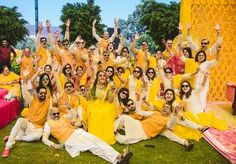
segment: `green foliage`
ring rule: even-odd
[[[97,42],[93,37],[92,34],[92,23],[94,19],[97,19],[96,27],[96,31],[98,34],[102,34],[104,26],[106,25],[104,25],[100,23],[101,19],[100,14],[100,7],[96,5],[94,5],[94,0],[87,0],[87,4],[83,3],[73,3],[75,4],[67,3],[67,4],[63,6],[62,10],[61,21],[65,23],[66,19],[70,18],[71,22],[70,29],[70,41],[74,41],[78,35],[82,35],[80,36],[85,39],[86,43],[87,47],[88,46]],[[64,24],[60,26],[62,28],[62,32],[64,35],[66,26]]]
[[[170,39],[174,39],[174,37],[178,35],[178,31],[177,27],[179,22],[180,8],[180,4],[178,3],[172,2],[169,4],[159,3],[154,0],[142,0],[141,4],[139,6],[141,10],[139,22],[142,25],[147,27],[148,33],[154,39],[157,44],[161,45],[160,40],[161,42],[161,38]]]
[[[33,53],[34,51],[35,53],[36,49],[35,43],[34,39],[30,38],[26,38],[26,39],[16,43],[18,44],[14,47],[17,49],[21,49],[22,50],[27,47],[29,47]]]
[[[17,7],[9,8],[10,7],[0,6],[0,41],[3,41],[1,40],[6,39],[9,43],[10,44],[14,46],[18,43],[16,42],[23,40],[26,35],[28,35],[28,31],[25,25],[27,22],[27,21],[23,19],[21,13],[17,12]]]
[[[12,64],[11,65],[11,71],[19,75],[20,75],[20,65],[17,64],[15,60],[14,60]]]

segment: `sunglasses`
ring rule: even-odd
[[[100,74],[99,77],[106,77],[106,75],[104,74]]]
[[[190,86],[188,85],[182,85],[183,89],[185,87],[186,88]]]
[[[66,85],[68,86],[65,86],[65,88],[72,88],[74,86],[70,85]]]
[[[207,44],[209,43],[205,42],[200,43],[203,45],[209,45]]]
[[[133,103],[127,104],[128,108],[129,107],[131,106],[135,104]]]
[[[112,73],[114,71],[110,70],[106,70],[106,72],[108,72]]]
[[[67,67],[64,69],[71,69],[71,67]]]
[[[129,52],[127,50],[123,50],[122,52]]]
[[[59,112],[55,113],[52,113],[53,116],[59,116]]]
[[[77,44],[84,44],[84,42],[77,42]]]
[[[44,40],[41,40],[42,43],[46,43],[48,41]]]
[[[82,92],[84,92],[86,90],[83,88],[79,90]]]
[[[167,71],[164,73],[173,73],[171,71]]]
[[[102,55],[105,57],[109,57],[111,55]]]
[[[44,77],[46,78],[42,78],[42,81],[47,80],[49,80],[48,77]]]
[[[68,44],[63,44],[63,46],[68,46]]]
[[[122,91],[121,93],[127,95],[128,93],[126,91]]]
[[[93,48],[89,50],[93,51],[96,50],[94,49],[96,48]]]
[[[117,72],[119,73],[124,73],[122,70],[120,71]]]
[[[140,71],[138,70],[134,70],[134,73],[140,73]]]
[[[147,72],[150,74],[154,74],[155,73],[151,71]]]
[[[42,92],[38,94],[42,95],[46,95],[48,93],[44,92]]]

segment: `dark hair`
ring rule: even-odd
[[[45,86],[41,85],[39,85],[36,89],[36,91],[38,94],[41,89],[45,89],[47,93],[47,88]]]
[[[107,71],[110,67],[112,70],[113,71],[111,76],[106,78],[108,78],[108,80],[113,81],[114,81],[113,78],[115,69],[113,68],[115,67],[109,66],[108,66],[105,71]]]
[[[117,67],[116,69],[117,71],[122,70],[122,73],[125,73],[125,69],[122,67]]]
[[[101,72],[105,73],[103,72],[105,71],[99,70],[96,75],[96,78],[95,79],[92,87],[90,93],[93,98],[96,99],[96,88],[98,80],[98,77]]]
[[[129,54],[129,49],[127,47],[123,47],[121,50],[121,54],[123,51],[123,50],[127,50]]]
[[[135,102],[131,99],[127,99],[124,101],[124,104],[126,107],[129,101]]]
[[[65,76],[66,76],[66,67],[69,66],[70,66],[71,71],[69,75],[72,76],[72,68],[70,64],[68,63],[63,67],[63,71],[62,71]]]
[[[119,103],[121,103],[121,101],[124,105],[124,101],[128,100],[129,96],[129,90],[126,88],[124,87],[120,89],[117,94]],[[126,97],[127,96],[125,99],[121,99],[120,94],[121,93],[124,91],[128,92],[127,93]]]
[[[173,71],[171,67],[165,67],[164,70],[165,74],[167,70],[170,70],[172,74],[173,72]]]
[[[208,39],[205,38],[201,40],[201,44],[203,41],[207,41],[208,45],[210,43]]]
[[[79,88],[82,89],[80,88],[85,87],[85,85],[80,85]]]
[[[62,44],[66,42],[70,42],[69,41],[68,39],[63,39],[61,42]]]
[[[205,51],[202,50],[198,52],[195,57],[195,61],[198,62],[198,57],[200,53],[203,53],[205,57],[203,61],[201,63],[206,61],[206,55]]]
[[[146,72],[146,76],[147,76],[149,80],[152,80],[155,78],[156,74],[156,72],[154,68],[150,67],[149,67]],[[153,70],[154,74],[154,76],[150,79],[150,77],[148,75],[149,70]]]
[[[189,98],[192,92],[192,88],[189,82],[186,80],[187,81],[183,81],[181,84],[180,89],[180,93],[179,91],[180,95],[180,99],[183,99],[184,94],[186,97],[187,98]],[[188,92],[186,93],[183,92],[182,88],[182,84],[186,82],[187,84],[188,82],[188,84],[190,88]]]
[[[141,46],[143,43],[144,41],[148,46],[148,44],[146,40],[142,40],[141,42]]]
[[[47,76],[49,81],[47,85],[48,89],[49,88],[51,96],[52,94],[53,96],[53,91],[52,93],[53,89],[49,75],[46,73],[42,73],[39,77],[39,86],[44,86],[42,82],[42,78],[43,80],[44,76]]]
[[[140,79],[142,77],[143,73],[143,71],[141,67],[137,66],[133,69],[136,70],[134,69],[139,69],[140,73],[139,77],[137,78]]]
[[[168,91],[172,92],[173,96],[173,99],[168,102],[172,104],[175,100],[175,93],[173,89],[168,88],[168,89],[165,90],[164,94],[164,98],[165,100],[165,96]]]
[[[9,65],[4,65],[1,67],[0,65],[1,70],[0,70],[2,74],[4,70],[6,67],[9,69],[10,72],[11,70]]]
[[[193,58],[192,53],[192,52],[191,48],[187,47],[186,47],[182,49],[184,50],[182,51],[186,50],[189,54],[189,58]]]
[[[166,102],[162,105],[164,106],[165,105],[169,105],[170,107],[171,112],[173,112],[173,110],[172,103],[170,102]]]
[[[40,43],[44,38],[47,42],[47,38],[45,37],[41,37],[40,39]]]
[[[109,42],[107,45],[106,49],[108,52],[108,48],[110,44],[113,45],[113,51],[114,49],[114,43],[113,42]]]
[[[70,81],[66,82],[65,81],[64,88],[65,88],[67,84],[71,84],[74,89],[74,84]]]
[[[48,64],[47,63],[44,67],[44,71],[46,67],[49,67],[52,71],[52,66]]]
[[[76,69],[76,75],[79,68],[81,68],[83,72],[84,68],[82,66],[78,66]]]

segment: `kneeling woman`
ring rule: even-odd
[[[96,77],[96,78],[92,87],[89,94],[87,96],[87,100],[89,100],[87,107],[86,112],[84,116],[85,118],[83,119],[87,125],[88,131],[90,133],[102,139],[106,142],[110,144],[114,144],[115,142],[114,130],[115,112],[115,107],[113,102],[115,94],[115,88],[110,86],[107,82],[107,78],[104,71],[98,71]]]

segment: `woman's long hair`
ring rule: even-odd
[[[129,90],[126,88],[124,87],[120,89],[117,94],[119,103],[121,104],[122,102],[124,105],[124,101],[128,100],[129,96]],[[127,93],[126,98],[124,99],[121,98],[120,95],[123,91],[126,91]]]
[[[113,72],[111,76],[106,78],[109,78],[106,80],[113,81],[114,81],[113,78],[115,71],[114,67],[110,66],[108,66],[105,71],[106,71],[110,68],[111,68]]]
[[[93,84],[92,88],[90,92],[91,97],[96,99],[96,88],[98,81],[98,77],[101,72],[105,72],[101,70],[99,70],[96,75],[96,77]]]
[[[44,86],[42,81],[44,81],[42,79],[46,76],[47,76],[49,81],[47,85],[48,89],[49,88],[51,96],[53,95],[53,89],[49,75],[46,73],[42,73],[39,77],[39,86]]]
[[[165,97],[165,96],[168,91],[172,92],[173,96],[172,100],[169,101],[170,104],[171,102],[171,106],[175,100],[175,93],[173,89],[168,88],[168,89],[165,90],[164,95],[164,99]]]
[[[71,70],[70,74],[69,75],[71,78],[72,74],[72,68],[70,64],[68,62],[63,68],[63,69],[62,73],[66,76],[67,76],[66,71],[66,67],[69,66]]]
[[[184,81],[182,82],[180,88],[181,86],[180,91],[180,99],[182,100],[184,95],[187,97],[185,98],[189,98],[192,92],[192,88],[189,82],[188,81]],[[184,93],[182,89],[182,84],[184,83],[188,83],[188,84],[190,88],[188,92],[186,93]]]
[[[156,72],[154,68],[150,67],[151,68],[148,68],[146,72],[146,76],[148,77],[148,80],[153,80],[156,76]],[[154,73],[154,75],[151,79],[148,75],[149,70],[152,70]]]

